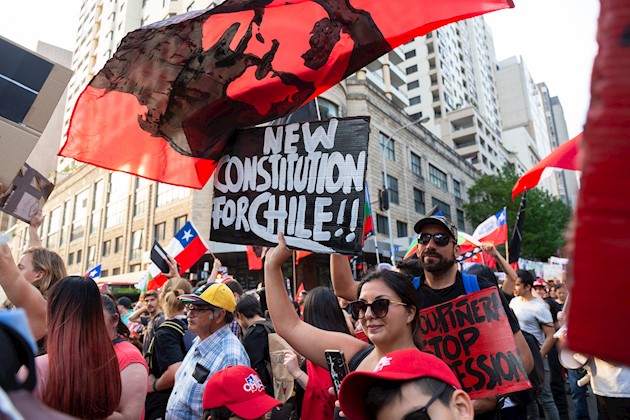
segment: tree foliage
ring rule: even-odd
[[[571,215],[571,207],[559,199],[552,196],[547,192],[538,188],[527,191],[527,200],[524,227],[522,234],[521,257],[533,260],[546,261],[550,256],[558,254],[558,250],[564,243],[563,234]],[[498,213],[503,207],[507,207],[507,217],[509,232],[509,238],[511,239],[520,203],[520,195],[512,202],[511,197],[511,191],[519,176],[511,166],[506,165],[498,175],[484,175],[480,178],[469,188],[468,193],[470,202],[464,205],[467,217],[473,226],[477,226],[491,215]],[[500,246],[500,251],[504,254],[504,247]]]

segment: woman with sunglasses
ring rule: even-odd
[[[289,297],[285,290],[281,266],[292,254],[288,249],[283,235],[278,234],[278,246],[267,252],[265,267],[265,279],[268,307],[277,332],[298,352],[314,363],[322,367],[327,367],[324,351],[328,349],[337,349],[343,352],[351,370],[372,371],[383,356],[395,350],[419,348],[418,319],[417,309],[420,305],[415,291],[411,283],[401,274],[391,271],[377,271],[367,276],[359,285],[357,300],[350,303],[354,315],[358,317],[368,337],[374,345],[370,346],[366,343],[347,334],[321,330],[300,320],[294,310]]]

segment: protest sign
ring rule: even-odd
[[[482,398],[509,393],[530,388],[530,384],[515,343],[508,319],[497,288],[493,287],[465,295],[453,300],[420,311],[420,333],[424,351],[434,354],[446,362],[458,378],[464,390],[474,399]]]
[[[238,244],[272,246],[276,244],[278,232],[283,232],[289,246],[310,251],[329,253],[359,253],[362,248],[363,217],[365,198],[364,192],[369,126],[368,116],[253,128],[239,131],[232,151],[220,159],[214,174],[214,191],[211,227],[211,237],[216,240]]]
[[[19,171],[11,183],[0,195],[0,210],[17,218],[27,223],[29,223],[37,211],[41,209],[53,190],[54,186],[50,181],[37,171],[25,163]]]

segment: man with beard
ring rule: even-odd
[[[426,308],[452,300],[467,293],[462,274],[455,263],[460,254],[461,250],[457,242],[458,233],[457,228],[450,220],[443,216],[428,216],[418,221],[413,228],[418,235],[418,246],[417,251],[418,263],[422,268],[422,273],[419,278],[415,279],[414,284],[421,295],[422,308]],[[358,283],[354,282],[346,257],[334,255],[331,259],[331,277],[334,288],[337,295],[349,300],[357,299]],[[526,372],[531,372],[534,365],[530,349],[520,329],[518,321],[502,293],[499,293],[513,333]],[[497,398],[492,397],[473,401],[476,419],[494,418]],[[479,290],[497,286],[492,280],[476,276]]]
[[[129,318],[129,322],[140,322],[144,326],[143,337],[143,355],[146,356],[151,341],[157,329],[164,321],[164,315],[160,307],[158,300],[158,292],[154,290],[145,293],[142,300],[144,304],[143,307],[135,311]]]

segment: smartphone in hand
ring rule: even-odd
[[[335,392],[337,396],[343,379],[348,373],[348,369],[343,352],[339,350],[325,350],[325,355],[332,381]]]

